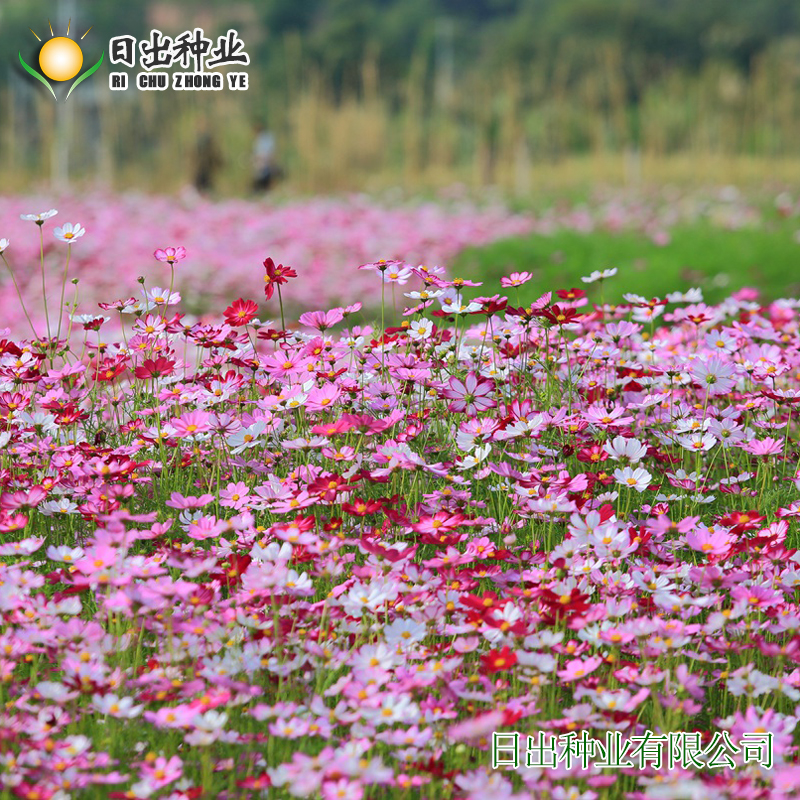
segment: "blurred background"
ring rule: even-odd
[[[515,293],[515,302],[530,302],[546,290],[576,286],[593,271],[617,268],[619,276],[603,290],[610,301],[630,290],[650,297],[697,287],[713,303],[744,287],[756,287],[762,300],[800,295],[800,2],[794,0],[190,0],[0,0],[0,235],[13,241],[9,252],[26,305],[38,320],[61,302],[64,248],[51,229],[67,221],[87,226],[69,267],[80,309],[139,292],[138,274],[151,286],[165,283],[163,265],[151,257],[157,247],[184,245],[190,255],[175,277],[185,311],[202,316],[240,296],[263,298],[263,262],[267,255],[299,271],[284,300],[295,311],[363,301],[367,319],[381,304],[380,281],[357,265],[382,258],[434,265],[484,284],[470,293],[497,291],[500,276],[523,270],[533,278]],[[139,67],[110,64],[109,39],[126,34],[145,41],[154,29],[173,38],[197,27],[212,41],[234,28],[249,55],[248,74],[248,91],[142,91],[134,86]],[[85,56],[81,75],[106,52],[100,69],[64,100],[71,81],[55,85],[57,99],[21,67],[17,53],[36,67],[41,39],[50,39],[50,28],[79,42]],[[11,278],[0,268],[0,318],[17,332],[27,325]],[[39,234],[19,213],[60,209],[44,233],[45,291],[41,288]],[[111,71],[128,73],[128,91],[109,90]],[[399,320],[406,302],[400,290],[392,294],[393,312]],[[274,299],[261,312],[274,315]]]
[[[251,180],[254,125],[260,119],[274,136],[276,153],[285,174],[280,191],[307,193],[387,189],[425,192],[458,183],[474,189],[492,186],[511,198],[596,184],[629,185],[664,182],[744,184],[768,180],[800,181],[800,4],[795,0],[308,0],[125,0],[3,0],[0,10],[0,178],[5,192],[29,190],[31,186],[90,186],[170,192],[195,181],[197,152],[204,135],[212,138],[218,163],[210,190],[220,196],[247,194]],[[71,18],[73,36],[93,27],[82,43],[87,68],[118,34],[143,39],[153,27],[171,36],[199,26],[212,39],[232,27],[238,30],[250,59],[248,92],[109,91],[109,60],[63,104],[21,70],[16,52],[34,60],[38,44],[29,29],[48,35],[48,18],[60,36]]]

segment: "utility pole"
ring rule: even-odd
[[[74,102],[70,103],[59,100],[56,104],[54,134],[51,152],[51,183],[53,188],[59,191],[67,191],[69,187],[69,169],[70,147],[72,134]],[[58,0],[56,20],[57,30],[56,36],[65,35],[69,21],[77,17],[77,0]],[[64,96],[67,92],[61,92]]]
[[[453,19],[448,17],[440,17],[435,20],[434,27],[434,90],[436,104],[441,108],[448,109],[453,99],[455,78],[454,71],[454,39],[455,27]]]

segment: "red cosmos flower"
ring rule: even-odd
[[[507,298],[501,298],[498,294],[491,297],[479,297],[475,298],[475,302],[480,303],[482,308],[474,314],[483,314],[488,316],[492,316],[506,309],[508,304]]]
[[[575,300],[580,299],[586,296],[586,291],[574,287],[566,290],[557,290],[556,293],[561,300]]]
[[[585,613],[589,608],[588,595],[580,593],[578,589],[573,588],[569,594],[557,595],[550,589],[544,589],[539,597],[542,608],[542,617],[548,620],[563,618]]]
[[[792,404],[800,403],[800,391],[794,390],[793,389],[769,391],[770,390],[763,389],[761,394],[779,403]]]
[[[111,381],[126,371],[127,368],[124,356],[112,359],[105,359],[99,362],[92,360],[93,374],[93,378],[99,382]]]
[[[11,413],[25,408],[31,403],[31,396],[25,393],[13,392],[0,392],[0,409],[6,414]]]
[[[237,787],[261,790],[271,787],[271,780],[269,776],[266,772],[262,772],[261,774],[243,779],[236,782]]]
[[[258,306],[253,300],[246,300],[239,298],[232,303],[224,312],[225,319],[227,323],[233,326],[242,326],[247,324],[253,320],[258,312]]]
[[[289,337],[288,331],[280,331],[276,329],[270,329],[260,328],[257,334],[257,338],[264,340],[276,342]]]
[[[59,425],[64,425],[73,424],[79,420],[84,420],[90,417],[89,413],[84,411],[70,403],[62,408],[56,409],[53,412],[57,419]]]
[[[577,456],[578,460],[584,463],[600,463],[607,460],[609,456],[605,448],[598,444],[594,444],[589,447],[585,447],[577,452]]]
[[[83,329],[88,331],[89,330],[95,331],[99,329],[107,319],[101,316],[100,317],[96,317],[86,322],[82,323]]]
[[[340,419],[339,422],[347,426],[344,430],[355,430],[364,435],[371,435],[379,433],[394,423],[387,424],[386,420],[375,419],[365,414],[343,414]]]
[[[208,575],[210,578],[219,580],[224,586],[231,587],[236,585],[240,582],[242,574],[246,571],[250,564],[252,559],[249,555],[239,556],[241,555],[232,554],[225,558],[218,560],[216,569]]]
[[[308,487],[308,493],[313,496],[317,496],[329,502],[333,502],[338,492],[346,491],[349,487],[348,481],[340,475],[333,473],[329,473],[316,478]]]
[[[277,286],[287,283],[289,278],[297,277],[296,270],[281,264],[276,265],[272,258],[268,258],[262,263],[266,270],[264,279],[265,283],[265,295],[268,300],[273,296],[276,284]]]
[[[554,305],[550,308],[546,309],[542,309],[539,313],[550,321],[561,326],[568,324],[580,316],[576,310],[572,308],[562,308],[558,305]]]
[[[350,515],[358,517],[363,517],[380,511],[382,507],[382,503],[375,500],[367,500],[356,498],[352,502],[342,503],[342,510]]]
[[[506,313],[507,317],[518,318],[521,324],[526,325],[530,323],[535,317],[541,316],[542,311],[533,307],[514,307],[508,306],[506,309]]]
[[[741,511],[733,512],[719,519],[719,524],[731,529],[730,533],[735,534],[739,534],[749,530],[755,530],[767,518],[754,510],[752,511]]]
[[[146,379],[160,377],[171,374],[176,362],[162,357],[156,359],[147,359],[139,366],[134,371],[136,377],[140,379]]]
[[[481,656],[481,659],[484,671],[491,674],[509,669],[517,663],[517,658],[514,652],[508,646],[504,646],[501,650],[493,650]]]
[[[501,600],[495,592],[491,591],[485,591],[481,597],[472,593],[460,598],[461,604],[475,610],[481,612],[481,614],[485,613],[490,609],[502,604]]]
[[[323,526],[323,531],[330,533],[335,533],[342,529],[345,520],[341,517],[331,517]]]

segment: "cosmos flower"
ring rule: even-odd
[[[268,258],[262,263],[265,269],[264,282],[265,284],[264,289],[266,299],[271,299],[275,291],[275,287],[286,284],[289,278],[297,277],[296,270],[281,264],[276,265],[272,258]]]
[[[26,214],[20,215],[20,219],[28,221],[33,221],[40,225],[41,225],[48,219],[54,216],[59,212],[55,209],[49,209],[51,210],[35,214]]]
[[[66,223],[62,226],[54,229],[54,236],[60,241],[65,242],[70,244],[85,234],[86,230],[79,224]]]
[[[492,397],[494,390],[494,382],[470,372],[463,380],[455,377],[449,379],[447,387],[441,391],[443,397],[453,400],[448,406],[451,411],[464,413],[471,416],[496,406],[496,402]]]
[[[617,484],[629,488],[634,489],[638,492],[642,492],[646,490],[652,481],[652,476],[646,469],[642,468],[633,469],[630,467],[625,467],[620,469],[616,469],[613,474]]]
[[[504,276],[500,278],[500,283],[503,288],[509,288],[523,285],[531,280],[533,276],[528,272],[513,272],[508,276]]]
[[[588,284],[614,277],[617,273],[617,268],[612,268],[599,271],[594,271],[587,277],[580,278],[583,282]]]
[[[587,798],[609,791],[617,777],[559,768],[502,772],[454,748],[490,750],[496,732],[524,732],[642,734],[642,722],[685,718],[704,747],[721,731],[750,746],[772,733],[774,765],[712,771],[654,763],[625,776],[630,796],[790,795],[797,782],[793,748],[800,696],[797,590],[800,572],[793,518],[799,517],[795,401],[800,394],[800,358],[796,346],[797,301],[755,303],[752,291],[709,305],[694,291],[664,295],[690,309],[664,313],[652,332],[634,318],[663,311],[667,301],[630,294],[623,306],[593,305],[566,325],[549,320],[551,291],[521,310],[488,288],[474,316],[450,321],[432,300],[455,303],[465,282],[438,269],[415,267],[408,278],[431,292],[403,328],[378,328],[373,269],[321,281],[323,253],[309,242],[336,217],[335,244],[357,262],[369,259],[382,216],[371,208],[364,243],[350,241],[348,214],[326,201],[318,218],[263,208],[233,237],[227,207],[198,206],[205,237],[226,228],[225,294],[203,296],[202,318],[158,312],[182,299],[157,286],[143,298],[102,303],[111,319],[70,308],[71,331],[57,350],[17,334],[19,314],[9,313],[0,342],[0,602],[6,623],[0,631],[0,682],[5,689],[0,789],[14,796],[52,798],[72,793],[118,798],[271,792],[301,797],[441,796]],[[258,277],[258,259],[237,247],[266,241],[260,219],[278,212],[299,241],[294,248],[275,225],[276,250],[308,263],[308,280],[294,283],[288,330],[256,337],[244,322],[257,304],[226,293]],[[420,250],[419,217],[398,210],[390,240]],[[327,323],[344,316],[347,291],[364,299],[365,319],[339,333]],[[645,205],[601,214],[658,220]],[[561,289],[562,309],[577,308],[580,290]],[[85,259],[80,281],[99,268],[106,283],[115,276]],[[556,211],[565,227],[596,224],[594,208],[582,224]],[[100,248],[109,242],[103,214],[95,214]],[[199,267],[196,285],[216,278]]]
[[[175,265],[186,257],[186,248],[182,246],[170,247],[157,249],[153,254],[156,259],[170,265]]]

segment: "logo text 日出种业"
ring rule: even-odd
[[[131,35],[114,36],[109,43],[110,60],[112,64],[120,64],[133,69],[138,62],[141,71],[135,75],[135,87],[140,90],[221,90],[226,87],[231,90],[248,90],[248,73],[239,71],[217,72],[215,68],[249,65],[249,55],[244,51],[245,45],[235,30],[229,29],[226,34],[218,36],[216,44],[204,36],[202,28],[195,28],[172,38],[155,29],[151,31],[149,38],[139,41]],[[108,85],[112,90],[123,91],[129,89],[129,77],[127,72],[110,72]],[[177,65],[181,69],[169,72],[165,71]]]

